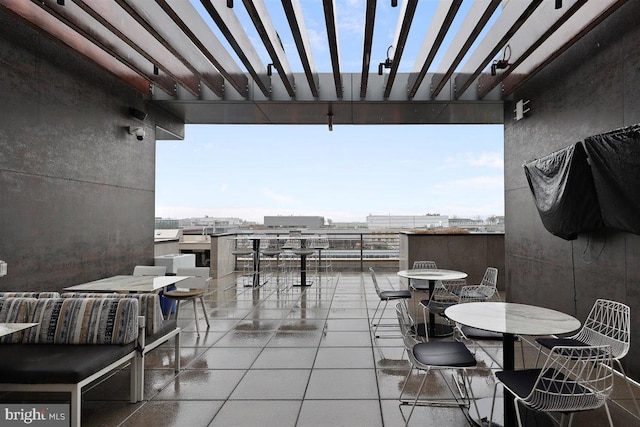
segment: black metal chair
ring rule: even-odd
[[[373,332],[376,339],[381,337],[377,333],[379,326],[397,326],[394,324],[381,324],[382,318],[389,301],[404,299],[410,299],[412,295],[410,291],[405,289],[401,290],[381,290],[378,284],[374,269],[373,268],[369,268],[373,283],[377,294],[379,298],[379,300],[371,320],[370,326],[375,328]],[[377,314],[383,302],[384,304],[379,316],[378,321],[376,321]]]
[[[457,341],[430,341],[422,342],[417,339],[408,321],[409,317],[406,311],[406,305],[399,302],[396,306],[396,312],[402,335],[405,349],[412,367],[405,380],[400,395],[400,405],[407,405],[411,403],[412,407],[404,425],[408,425],[410,419],[418,402],[422,405],[453,406],[463,406],[468,408],[472,401],[475,405],[475,399],[467,373],[467,369],[475,369],[477,362],[473,355],[464,343]],[[455,380],[455,385],[458,390],[459,396],[455,394],[453,388],[449,386],[456,403],[442,399],[436,400],[420,400],[420,396],[424,387],[430,370],[437,370],[446,382],[443,370],[458,370],[462,377],[462,390],[459,383]],[[424,375],[415,397],[412,401],[403,399],[409,377],[414,370],[424,371]]]

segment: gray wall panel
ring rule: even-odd
[[[146,138],[142,142],[127,133],[126,127],[137,123],[127,114],[130,106],[144,109],[144,100],[135,91],[68,50],[4,14],[0,14],[0,153],[0,258],[8,262],[9,275],[0,279],[0,288],[4,290],[59,290],[64,286],[115,274],[130,273],[135,264],[152,262],[155,194],[155,142],[152,116],[145,120]]]
[[[634,326],[640,313],[640,265],[638,258],[640,240],[638,236],[612,231],[582,235],[575,241],[569,242],[553,236],[543,228],[522,170],[522,165],[525,161],[546,155],[589,136],[640,122],[640,87],[637,83],[640,66],[640,2],[628,2],[603,23],[517,91],[512,98],[530,100],[531,112],[520,122],[513,121],[513,103],[505,106],[505,183],[507,228],[505,245],[508,294],[511,301],[531,303],[558,309],[575,315],[583,321],[596,298],[611,298],[631,305]],[[640,378],[640,331],[636,326],[632,331],[632,350],[623,363],[634,378]]]

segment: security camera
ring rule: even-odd
[[[141,141],[145,138],[145,133],[144,128],[140,127],[129,127],[128,130],[130,134],[135,135],[138,140]]]

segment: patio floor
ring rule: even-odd
[[[182,370],[176,375],[173,370],[173,340],[146,355],[145,401],[134,404],[128,403],[128,373],[126,368],[85,390],[82,410],[83,426],[275,426],[279,427],[294,426],[401,426],[410,407],[399,405],[398,398],[409,367],[400,338],[373,339],[369,329],[369,319],[378,301],[370,276],[362,273],[338,273],[318,280],[310,287],[278,290],[274,279],[256,290],[233,284],[234,278],[213,281],[206,300],[212,327],[207,332],[204,318],[200,317],[201,337],[196,335],[192,309],[187,304],[181,309],[179,323],[183,327],[181,356]],[[493,371],[500,369],[499,363],[502,359],[500,342],[485,343],[475,352],[480,367],[472,372],[472,385],[476,398],[491,397],[493,390]],[[471,426],[465,409],[421,406],[415,409],[410,425]],[[637,425],[640,421],[623,408],[633,408],[625,384],[617,382],[610,407],[616,426]],[[573,425],[607,425],[604,409],[577,414]],[[448,399],[452,396],[440,376],[432,374],[427,389],[432,395]],[[382,288],[399,287],[398,279],[394,272],[376,274]],[[553,424],[547,416],[530,414],[527,425],[545,426]],[[526,363],[532,366],[537,350],[526,341],[524,347]],[[414,373],[409,382],[409,391],[415,393],[419,378]],[[384,315],[389,322],[397,322],[391,305]],[[397,329],[388,327],[386,333],[397,334]]]

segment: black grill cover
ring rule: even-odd
[[[524,170],[544,227],[551,233],[566,240],[576,239],[578,234],[602,229],[604,225],[601,217],[593,179],[584,148],[579,142],[537,160],[524,164]]]
[[[583,141],[591,164],[591,168],[603,221],[607,227],[640,235],[640,124],[603,134],[589,137]]]

